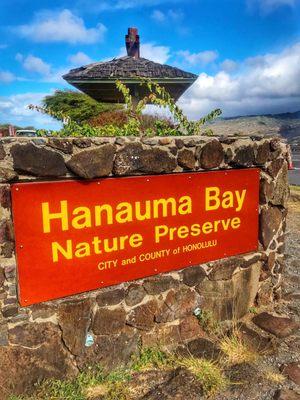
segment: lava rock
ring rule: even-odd
[[[255,160],[255,156],[254,151],[252,146],[243,146],[238,149],[233,160],[233,164],[237,166],[243,166],[248,167],[252,166]]]
[[[293,362],[283,366],[282,371],[284,374],[288,376],[288,378],[292,380],[295,384],[300,385],[300,363],[298,362]]]
[[[278,231],[282,222],[283,216],[281,210],[277,207],[270,207],[262,209],[260,216],[260,240],[266,250],[273,239],[273,238]]]
[[[267,141],[262,144],[258,146],[256,155],[255,162],[257,165],[264,165],[269,159],[271,150],[270,145],[271,144]]]
[[[21,173],[30,174],[35,176],[48,177],[56,177],[65,175],[67,171],[64,160],[61,154],[57,152],[47,149],[43,147],[38,147],[31,143],[24,144],[26,145],[17,144],[13,145],[11,149],[11,154],[13,158],[14,168],[17,171]]]
[[[147,293],[146,292],[143,286],[138,284],[132,283],[134,284],[130,284],[126,291],[125,297],[125,301],[126,305],[130,306],[134,306],[138,304],[143,300]]]
[[[56,149],[61,151],[66,154],[72,154],[73,150],[73,145],[71,141],[69,140],[57,138],[52,138],[48,140],[48,146],[49,146]]]
[[[280,338],[284,338],[292,334],[295,330],[299,328],[299,324],[295,322],[289,318],[283,317],[278,317],[273,315],[266,312],[262,312],[254,317],[252,321],[259,327],[264,330]]]
[[[177,286],[178,286],[178,281],[177,281],[172,277],[167,275],[163,275],[158,277],[156,276],[145,279],[143,283],[144,288],[148,294],[152,295],[156,295],[166,291]]]
[[[151,300],[146,303],[137,306],[130,311],[127,317],[126,323],[130,326],[132,326],[138,329],[143,330],[149,331],[153,328],[155,323],[154,319],[158,309],[158,305],[156,300]]]
[[[98,335],[107,335],[116,334],[121,332],[125,326],[126,315],[123,307],[117,307],[119,308],[111,309],[101,308],[96,311],[93,324],[93,332]]]
[[[178,154],[177,159],[178,163],[183,169],[192,170],[195,168],[195,163],[196,161],[195,156],[193,151],[187,149],[183,149],[178,152]]]
[[[100,293],[96,298],[97,303],[99,307],[115,305],[121,303],[124,298],[125,294],[125,290],[122,288],[112,288],[114,289],[108,288],[110,289],[103,289]]]
[[[300,400],[300,395],[295,392],[291,390],[285,389],[287,390],[279,390],[275,393],[274,400]]]
[[[224,158],[224,151],[222,146],[218,140],[214,140],[204,145],[200,152],[199,157],[199,161],[201,168],[206,169],[211,169],[219,167],[222,162],[223,162]]]
[[[89,300],[82,300],[84,301],[70,302],[64,303],[59,305],[58,314],[58,322],[60,327],[62,331],[62,337],[65,344],[72,354],[79,355],[83,352],[87,331],[90,324],[91,308],[91,304]]]
[[[182,272],[182,279],[184,284],[188,286],[192,287],[202,282],[203,280],[206,276],[206,272],[203,268],[203,267],[199,265],[200,266],[196,266],[185,268]]]
[[[68,168],[74,173],[79,176],[87,179],[91,179],[110,175],[112,171],[115,151],[115,146],[110,144],[106,144],[99,147],[89,150],[84,150],[72,156],[70,160],[67,163]]]
[[[160,149],[160,148],[144,149],[141,143],[128,143],[124,148],[117,152],[114,164],[114,173],[117,175],[125,175],[139,172],[146,173],[160,174],[161,173],[170,173],[177,167],[176,159],[166,150]]]

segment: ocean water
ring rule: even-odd
[[[290,170],[289,173],[289,180],[290,184],[296,185],[300,185],[300,152],[293,152],[292,154],[292,158],[293,162],[294,170]]]

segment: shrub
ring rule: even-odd
[[[52,134],[56,136],[149,136],[194,135],[201,134],[201,128],[207,122],[212,120],[221,114],[221,110],[217,109],[196,121],[189,121],[182,111],[176,104],[166,90],[150,80],[141,80],[141,85],[146,85],[150,95],[146,96],[135,105],[129,90],[123,82],[119,81],[116,82],[116,87],[123,95],[126,106],[124,113],[110,113],[91,120],[89,124],[83,122],[80,124],[62,109],[55,109],[48,106],[44,107],[39,107],[29,104],[29,108],[49,115],[63,122],[63,129]],[[173,125],[171,121],[164,119],[152,119],[149,117],[145,117],[142,113],[149,102],[163,108],[168,108],[172,115],[176,125]],[[212,134],[211,129],[205,134]],[[43,132],[37,132],[42,136]]]

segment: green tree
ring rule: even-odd
[[[46,96],[42,101],[45,108],[55,112],[60,112],[64,114],[69,116],[72,120],[78,123],[87,122],[91,119],[98,116],[100,113],[110,111],[116,110],[122,108],[122,105],[114,104],[100,103],[83,93],[70,90],[56,90],[54,94]]]

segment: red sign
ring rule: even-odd
[[[24,306],[120,283],[238,254],[256,250],[258,241],[258,207],[259,169],[236,170],[136,177],[108,178],[90,181],[73,181],[21,183],[12,185],[13,213],[16,241],[16,251],[18,270],[20,303]]]

